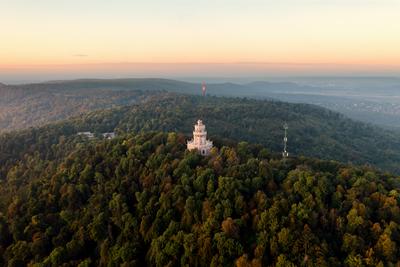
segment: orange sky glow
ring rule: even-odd
[[[89,74],[98,71],[112,71],[116,76],[119,70],[121,75],[138,74],[149,75],[153,71],[159,74],[180,74],[194,75],[196,71],[204,73],[211,67],[210,74],[217,72],[226,75],[235,75],[241,71],[246,74],[277,73],[278,70],[289,74],[324,71],[349,71],[386,73],[392,75],[400,72],[400,1],[392,0],[339,0],[331,2],[319,0],[284,0],[280,1],[242,0],[192,1],[174,0],[168,1],[152,0],[140,3],[124,0],[108,1],[102,0],[72,1],[57,1],[45,0],[28,2],[21,0],[8,3],[0,2],[1,33],[0,72],[10,74],[20,71],[43,73],[81,70]]]

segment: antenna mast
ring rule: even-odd
[[[284,149],[282,153],[282,157],[285,158],[286,158],[290,155],[289,154],[287,151],[287,136],[288,124],[285,122],[283,126],[284,130]]]

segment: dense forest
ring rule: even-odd
[[[283,102],[237,98],[188,96],[171,93],[163,93],[145,97],[145,101],[139,104],[89,113],[70,120],[44,127],[0,135],[0,164],[20,159],[20,153],[27,149],[39,151],[42,147],[48,147],[59,142],[60,137],[74,135],[79,131],[92,131],[98,133],[115,131],[119,134],[126,133],[137,133],[151,131],[174,131],[190,135],[194,124],[198,118],[202,118],[206,125],[211,139],[226,139],[237,142],[244,141],[261,144],[267,147],[273,152],[278,152],[282,151],[283,131],[282,126],[285,121],[289,124],[289,152],[294,155],[301,155],[356,164],[375,166],[387,171],[400,173],[400,134],[350,120],[339,114],[316,106],[304,104],[291,104]]]
[[[15,266],[252,266],[395,266],[400,258],[399,243],[400,238],[399,177],[381,173],[367,167],[355,167],[336,162],[294,157],[283,161],[263,146],[242,142],[227,145],[221,140],[210,156],[202,157],[185,149],[186,136],[178,133],[151,132],[135,135],[122,133],[113,140],[88,140],[76,135],[60,137],[49,146],[50,135],[38,134],[36,147],[20,148],[18,161],[1,164],[0,201],[0,265]]]

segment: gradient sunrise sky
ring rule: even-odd
[[[132,73],[143,75],[155,74],[194,75],[198,72],[202,75],[212,74],[219,69],[221,75],[263,73],[283,71],[289,73],[317,73],[321,68],[330,71],[358,71],[394,74],[400,71],[400,0],[217,0],[149,0],[143,1],[129,0],[24,0],[0,1],[0,78],[18,73],[48,73],[56,71],[72,74],[80,70],[89,75],[110,71],[124,75]]]

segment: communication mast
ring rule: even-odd
[[[206,94],[206,85],[204,81],[202,84],[202,95],[205,96]]]
[[[288,126],[286,122],[285,122],[283,126],[284,130],[284,149],[282,153],[282,157],[285,158],[286,158],[290,155],[289,154],[287,151],[287,134]]]

